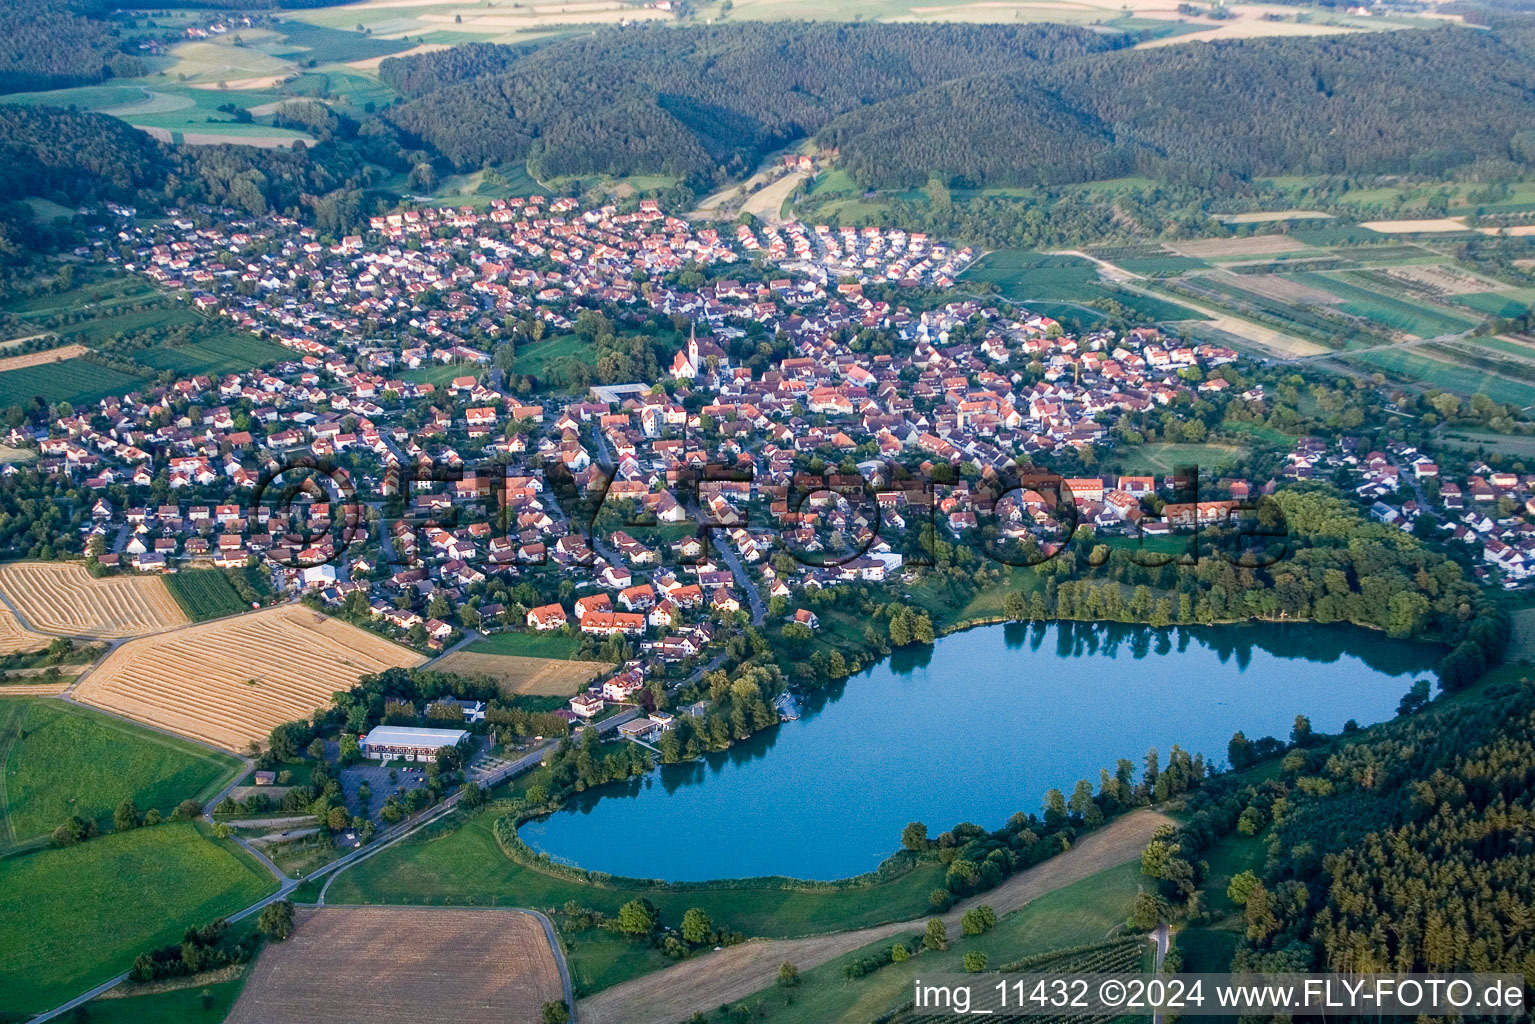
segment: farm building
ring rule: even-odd
[[[378,726],[361,738],[359,746],[365,757],[385,761],[401,758],[412,761],[435,761],[439,748],[457,746],[470,735],[464,730],[385,726]]]

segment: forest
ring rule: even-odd
[[[71,3],[66,0],[0,0],[0,93],[54,89],[98,82],[111,77],[131,77],[145,73],[142,61],[123,50],[117,29],[104,19],[107,8],[87,0]]]
[[[1535,764],[1530,737],[1535,721],[1535,688],[1505,674],[1463,699],[1435,703],[1352,737],[1315,737],[1301,718],[1275,773],[1227,774],[1208,781],[1189,801],[1189,815],[1176,832],[1153,841],[1142,860],[1143,871],[1158,879],[1159,913],[1198,925],[1204,916],[1198,893],[1210,848],[1231,833],[1266,836],[1269,854],[1265,868],[1237,876],[1227,894],[1243,908],[1245,931],[1232,970],[1373,972],[1530,971],[1535,963],[1528,909],[1535,897],[1528,836],[1535,795]],[[1252,747],[1240,733],[1232,739],[1230,760],[1239,769],[1251,763]]]
[[[423,95],[387,112],[388,119],[464,168],[529,159],[543,175],[657,171],[710,181],[750,171],[766,152],[819,131],[838,115],[886,97],[904,95],[953,78],[1013,70],[1116,46],[1116,38],[1070,27],[803,23],[749,23],[678,31],[666,28],[633,28],[548,44],[513,60],[505,48],[486,46],[383,61],[380,76],[406,93]]]
[[[1279,174],[1404,173],[1435,175],[1475,162],[1511,165],[1535,161],[1535,69],[1522,47],[1489,32],[1451,28],[1324,37],[1258,39],[1146,50],[1119,49],[1113,39],[1066,27],[757,23],[681,31],[634,28],[519,51],[488,45],[384,61],[382,77],[412,99],[386,112],[388,120],[462,169],[525,160],[544,175],[665,172],[705,185],[748,171],[769,151],[807,136],[835,149],[860,186],[900,188],[925,184],[931,176],[956,187],[1053,184],[1140,174],[1166,181],[1205,181]]]

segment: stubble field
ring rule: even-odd
[[[96,579],[80,563],[17,562],[0,567],[0,592],[15,606],[23,620],[35,630],[52,634],[107,639],[134,637],[183,625],[188,621],[159,578],[126,576]]]
[[[572,696],[579,692],[597,675],[609,667],[605,663],[479,653],[465,650],[451,653],[437,660],[431,667],[436,670],[467,676],[488,676],[494,679],[503,693],[536,696]]]
[[[420,654],[300,606],[287,605],[237,617],[218,620],[131,642],[114,651],[75,691],[78,700],[181,735],[233,750],[242,750],[252,740],[265,739],[273,726],[305,717],[329,704],[333,693],[351,688],[361,676],[393,667],[412,667],[423,662]]]
[[[476,1024],[539,1024],[542,1004],[564,997],[560,973],[542,926],[534,916],[513,911],[326,907],[299,911],[295,932],[286,942],[266,946],[225,1024],[331,1024],[342,1007],[347,1018],[382,1024],[412,1024],[426,1020]]]

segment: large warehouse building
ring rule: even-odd
[[[402,758],[409,761],[435,761],[439,748],[456,746],[470,735],[466,730],[384,726],[378,726],[361,738],[359,744],[362,753],[367,758],[385,761]]]

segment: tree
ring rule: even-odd
[[[988,963],[988,959],[985,954],[977,951],[964,953],[963,960],[964,970],[969,973],[979,973],[986,970]]]
[[[323,760],[325,755],[325,742],[323,738],[317,737],[308,745],[307,752],[312,759],[319,761]]]
[[[620,909],[618,916],[618,925],[621,932],[633,936],[644,936],[652,934],[659,925],[659,911],[648,899],[641,898],[625,903]]]
[[[265,936],[274,941],[285,941],[292,933],[294,921],[294,910],[292,902],[286,899],[269,904],[263,909],[258,918],[258,929]]]
[[[1291,742],[1297,746],[1305,746],[1309,744],[1313,736],[1312,727],[1308,717],[1298,713],[1295,718],[1291,734]]]
[[[77,815],[69,818],[55,829],[52,834],[52,839],[55,845],[62,847],[70,846],[89,838],[93,823],[89,823]]]
[[[195,819],[202,814],[202,807],[196,800],[189,799],[179,802],[173,813],[173,820],[182,821]]]
[[[570,1019],[568,1007],[562,999],[544,1003],[541,1008],[541,1024],[568,1024]]]
[[[138,828],[141,822],[140,812],[132,799],[128,798],[121,802],[114,813],[114,827],[119,833]]]
[[[1132,913],[1128,922],[1131,927],[1139,931],[1150,931],[1169,915],[1170,908],[1165,899],[1155,893],[1142,890],[1137,893],[1133,905]]]
[[[948,941],[946,927],[940,918],[932,918],[928,921],[923,941],[924,947],[930,950],[937,951],[946,950]]]
[[[902,832],[901,839],[902,847],[907,850],[915,852],[925,852],[930,846],[927,826],[923,823],[914,821],[905,826]]]
[[[903,943],[897,943],[892,946],[891,954],[892,962],[899,963],[904,962],[908,959],[910,954],[907,946]]]
[[[1253,750],[1253,745],[1245,736],[1242,731],[1235,732],[1228,744],[1228,762],[1233,771],[1241,771],[1252,765],[1256,759]]]
[[[962,917],[962,930],[964,935],[977,935],[982,934],[995,926],[997,920],[995,912],[988,905],[980,905],[967,911]]]
[[[682,937],[688,942],[697,945],[707,942],[712,931],[712,921],[707,913],[701,908],[694,907],[684,913],[681,924]]]
[[[1244,870],[1233,877],[1228,885],[1227,896],[1234,904],[1245,906],[1251,893],[1261,884],[1257,876],[1250,870]]]
[[[799,969],[793,964],[787,961],[781,964],[778,975],[778,984],[785,988],[793,988],[799,984]]]

